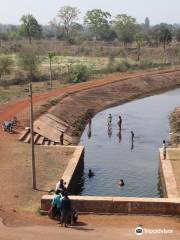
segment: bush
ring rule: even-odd
[[[25,52],[24,52],[18,55],[18,63],[19,67],[27,73],[27,77],[32,81],[37,81],[39,79],[37,75],[38,75],[37,72],[39,66],[41,62],[41,60],[38,55],[37,55],[35,51],[32,50],[31,52],[30,50]]]
[[[125,72],[129,70],[131,68],[132,68],[133,65],[129,63],[129,61],[128,60],[124,60],[120,62],[116,62],[114,58],[110,58],[108,64],[106,68],[106,72],[108,73],[117,72]]]
[[[72,65],[69,67],[69,71],[65,75],[66,80],[69,82],[75,83],[84,82],[88,79],[89,75],[89,70],[87,66],[86,65],[78,64],[76,65]]]
[[[120,62],[116,62],[114,58],[109,58],[109,61],[107,65],[106,69],[104,69],[104,73],[123,72],[137,70],[141,69],[146,70],[144,69],[159,68],[166,66],[169,66],[170,64],[159,63],[148,61],[142,61],[139,63],[132,63],[127,60],[123,60]]]
[[[1,75],[10,74],[13,66],[14,62],[10,56],[3,54],[0,56],[0,78],[3,76]]]

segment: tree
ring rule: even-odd
[[[135,38],[136,43],[137,45],[138,51],[138,55],[137,59],[139,62],[140,58],[141,52],[141,47],[143,43],[144,39],[144,37],[143,33],[139,32],[140,33],[136,33]]]
[[[52,30],[53,32],[54,30],[55,36],[57,39],[62,38],[63,38],[63,33],[62,28],[56,18],[53,19],[53,20],[49,22],[50,27]]]
[[[27,77],[31,80],[29,81],[34,81],[36,79],[36,75],[39,65],[41,62],[41,61],[38,55],[32,49],[30,50],[29,50],[20,54],[19,53],[18,60],[18,65],[27,73]]]
[[[136,19],[132,17],[125,14],[120,14],[122,15],[117,15],[114,21],[114,28],[119,39],[121,41],[125,44],[123,45],[127,45],[127,43],[132,43],[134,39],[135,35],[137,31],[137,26]]]
[[[111,18],[111,14],[108,12],[104,12],[100,9],[94,9],[92,10],[87,12],[84,21],[92,32],[93,33],[94,33],[96,39],[100,39],[103,38],[110,29],[109,20]]]
[[[33,16],[34,15],[23,15],[21,19],[20,20],[22,23],[20,27],[20,34],[22,34],[24,36],[28,37],[29,42],[31,45],[32,41],[32,38],[40,38],[42,33],[42,29],[38,22],[37,21]]]
[[[145,19],[145,23],[144,23],[146,31],[148,31],[150,27],[150,20],[147,16]]]
[[[175,30],[175,37],[178,42],[180,41],[180,28],[179,28]]]
[[[2,41],[7,41],[8,39],[8,34],[3,32],[0,32],[0,48],[2,45]]]
[[[73,22],[72,25],[72,34],[73,38],[74,38],[79,41],[79,40],[84,39],[84,26],[76,22]]]
[[[166,47],[166,45],[168,45],[172,40],[172,25],[164,24],[166,23],[161,23],[159,26],[159,40],[163,45],[164,51]]]
[[[50,77],[51,89],[52,87],[52,60],[55,55],[55,53],[53,52],[49,52],[48,55],[50,67]]]
[[[160,33],[159,25],[156,25],[154,26],[150,29],[149,34],[148,43],[149,41],[151,46],[155,46],[158,47],[160,43],[159,37]]]
[[[6,74],[10,74],[12,69],[12,67],[14,63],[14,62],[10,56],[3,54],[4,55],[0,55],[0,78],[2,78],[2,76]]]
[[[80,14],[80,10],[78,8],[69,6],[63,6],[63,8],[62,6],[58,12],[57,17],[59,18],[60,24],[64,25],[63,26],[66,38],[69,41],[71,41],[72,37],[71,32],[72,34],[72,24],[77,18],[78,20],[78,15]]]

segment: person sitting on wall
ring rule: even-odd
[[[125,184],[123,179],[121,179],[118,184],[120,187],[124,186]]]
[[[63,179],[61,179],[57,182],[56,186],[55,191],[60,190],[61,192],[66,190],[65,185],[66,185],[66,181],[65,183]]]
[[[90,178],[94,176],[95,176],[94,171],[93,173],[91,169],[89,169],[88,176]]]

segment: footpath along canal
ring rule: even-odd
[[[127,103],[119,106],[108,109],[97,114],[92,120],[91,133],[87,126],[80,140],[80,145],[85,145],[85,165],[84,174],[80,182],[81,190],[80,195],[110,195],[117,196],[140,197],[160,197],[159,184],[159,154],[158,149],[162,144],[163,139],[169,140],[169,115],[174,109],[176,107],[180,105],[180,89],[176,89],[162,94],[156,95]],[[112,116],[112,126],[108,128],[107,120],[108,116],[111,112]],[[120,131],[117,123],[119,114],[122,118],[122,130]],[[95,174],[95,176],[91,178],[88,177],[88,169],[92,169]],[[120,179],[123,179],[125,183],[125,187],[119,187],[118,183]],[[131,139],[131,131],[133,131],[135,135],[133,145]]]

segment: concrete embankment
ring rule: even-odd
[[[123,80],[90,89],[82,91],[76,93],[72,93],[63,98],[57,105],[51,108],[48,112],[58,118],[67,123],[69,127],[67,130],[67,135],[71,137],[73,136],[75,140],[74,143],[78,143],[80,135],[84,129],[85,124],[86,124],[84,120],[87,113],[89,110],[94,115],[98,112],[104,109],[135,99],[143,97],[154,94],[160,92],[166,91],[180,86],[180,71],[176,72],[166,73],[150,76],[150,75],[128,79]]]
[[[36,135],[34,140],[36,144],[45,145],[57,145],[60,141],[59,137],[64,131],[64,145],[72,145],[77,144],[86,124],[85,118],[87,117],[87,113],[94,115],[98,112],[110,107],[136,99],[144,97],[172,89],[180,86],[180,70],[175,71],[171,70],[167,70],[165,71],[151,72],[135,74],[120,75],[112,78],[108,77],[103,79],[95,80],[78,84],[57,90],[51,93],[42,95],[40,99],[44,97],[44,101],[39,105],[35,106],[35,117],[42,115],[35,122],[35,131]],[[28,132],[26,132],[22,135],[20,140],[26,142],[30,142],[30,136]],[[39,100],[38,96],[34,96],[34,101]],[[49,95],[49,101],[45,100]]]

